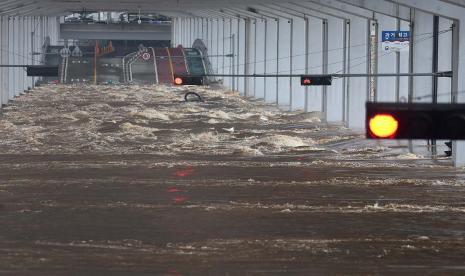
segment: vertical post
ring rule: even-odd
[[[376,74],[378,70],[378,24],[376,20],[372,20],[371,24],[370,37],[370,47],[371,45],[370,54],[370,74]],[[376,94],[377,78],[375,77],[370,77],[370,95],[369,100],[372,102],[376,101],[377,96]]]
[[[396,78],[396,85],[395,89],[396,97],[396,102],[400,102],[400,78],[398,75]],[[397,14],[396,23],[396,29],[397,31],[401,31],[401,22],[399,16],[399,5],[396,5],[396,16]],[[400,72],[400,51],[396,51],[396,73],[399,74]]]
[[[414,71],[414,46],[415,40],[413,39],[415,36],[415,27],[414,23],[415,13],[415,9],[411,9],[410,12],[410,27],[411,39],[409,47],[409,72],[411,75]],[[408,102],[411,103],[413,102],[414,90],[413,76],[409,76],[408,98]],[[410,154],[411,153],[413,153],[413,141],[409,140],[408,145]]]
[[[224,74],[225,72],[225,44],[227,41],[225,40],[230,40],[230,38],[229,37],[225,37],[225,18],[222,18],[222,52],[221,56],[222,60],[221,65],[221,73]]]
[[[98,42],[97,40],[94,48],[94,66],[93,70],[94,68],[93,81],[94,85],[98,84],[97,83],[97,53],[99,45],[98,46]]]
[[[309,35],[310,26],[309,24],[309,20],[307,16],[304,16],[304,20],[305,40],[305,53],[304,51],[305,57],[305,74],[309,74],[309,49],[310,45],[309,40],[310,40]],[[308,96],[309,89],[307,85],[304,89],[305,93],[304,98],[305,102],[304,107],[304,111],[307,112],[309,111],[308,104],[309,97]]]
[[[465,41],[463,37],[460,37],[460,25],[464,23],[462,21],[454,20],[452,31],[452,70],[453,74],[452,81],[452,96],[452,103],[456,103],[459,102],[459,80],[462,76],[459,74],[460,60],[460,54],[465,52],[465,51],[461,51],[460,47],[465,47],[460,40]],[[464,142],[460,141],[460,142],[455,141],[454,140],[452,150],[454,166],[465,166],[465,153],[463,152],[464,146]],[[462,152],[458,152],[461,148]],[[462,63],[464,58],[462,56]]]
[[[257,66],[257,28],[258,24],[257,23],[257,19],[254,19],[254,41],[253,45],[254,49],[253,48],[254,53],[253,66],[253,74],[256,74]],[[253,86],[254,88],[253,95],[254,99],[256,96],[257,78],[254,77],[253,80]]]
[[[230,50],[228,54],[229,56],[228,60],[229,60],[230,67],[229,72],[234,75],[236,73],[234,72],[235,66],[235,40],[236,34],[234,30],[233,23],[234,25],[234,19],[230,18],[229,19],[229,33],[231,38],[230,41]],[[235,77],[231,77],[233,78],[230,78],[230,86],[231,90],[235,91]]]
[[[288,21],[290,25],[290,49],[289,53],[290,61],[289,59],[290,65],[290,72],[292,75],[293,69],[293,62],[294,48],[293,50],[294,44],[294,21],[295,20],[291,19]],[[292,111],[293,109],[293,79],[291,78],[289,78],[289,102],[290,106],[289,107],[289,111]]]
[[[329,55],[328,46],[328,22],[327,20],[323,20],[322,25],[323,23],[323,32],[322,49],[323,53],[322,58],[322,62],[323,66],[322,71],[323,75],[328,73],[328,53]],[[323,116],[323,119],[326,120],[327,116],[326,111],[327,113],[327,87],[323,85],[322,92],[322,108],[321,108]]]
[[[432,65],[432,72],[438,72],[438,62],[439,52],[438,54],[439,46],[439,16],[434,16],[433,21],[433,42]],[[432,102],[433,104],[437,104],[438,98],[438,77],[433,75],[432,80]],[[431,152],[433,157],[437,157],[437,147],[436,149],[437,142],[434,138],[431,141]]]
[[[9,50],[9,18],[5,16],[1,18],[1,35],[0,44],[1,48],[7,51],[2,51],[1,60],[2,64],[10,64],[9,55],[8,48]],[[0,88],[1,89],[0,93],[2,94],[2,101],[0,104],[7,104],[9,99],[9,72],[8,68],[1,68],[2,76],[2,80]]]
[[[241,18],[239,17],[237,21],[237,32],[238,36],[237,43],[237,66],[236,71],[239,76],[240,71],[241,63],[240,57],[242,53],[241,54],[240,48],[241,50]],[[240,84],[239,78],[236,79],[237,85],[237,89],[239,92],[239,82]]]
[[[267,48],[268,30],[268,21],[269,20],[265,19],[265,25],[264,42],[265,40],[264,47],[264,55],[263,63],[264,72],[262,73],[266,74],[267,72]],[[267,95],[267,81],[265,78],[264,83],[264,100],[266,103]]]
[[[32,17],[32,22],[31,37],[31,64],[34,65],[35,65],[35,45],[34,41],[35,39],[35,31],[36,27],[35,22],[35,17]],[[36,78],[32,77],[32,90],[35,86],[35,79]]]
[[[0,86],[1,84],[0,91],[0,110],[5,102],[4,101],[4,96],[3,83],[7,80],[4,80],[4,68],[0,68]],[[4,49],[3,45],[4,37],[3,18],[4,17],[0,16],[0,48],[3,49]],[[4,57],[5,51],[0,51],[0,63],[2,64],[6,64],[8,63],[4,63]]]
[[[276,49],[277,53],[276,57],[276,74],[278,74],[279,70],[279,62],[280,56],[279,54],[280,50],[280,46],[279,39],[281,31],[281,21],[278,19],[276,19],[277,23],[277,37],[276,44],[277,42]],[[276,103],[279,103],[279,80],[280,79],[276,78]]]
[[[343,66],[343,70],[344,74],[345,74],[349,73],[350,69],[350,33],[350,20],[345,20],[344,31],[344,46],[343,61],[344,59]],[[343,111],[342,113],[343,117],[343,121],[346,126],[348,125],[348,115],[349,117],[347,110],[348,110],[347,106],[349,98],[349,93],[348,95],[350,78],[344,77],[343,80],[343,106],[342,104]]]
[[[250,52],[249,45],[251,36],[250,31],[250,27],[251,21],[250,19],[246,19],[245,24],[245,65],[244,72],[245,76],[250,74],[249,66],[249,62]],[[245,77],[244,81],[245,85],[245,93],[244,93],[246,97],[250,96],[249,93],[249,83],[250,79]]]

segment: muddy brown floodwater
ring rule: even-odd
[[[451,168],[450,160],[442,158],[433,161],[418,155],[408,154],[404,142],[376,142],[364,140],[362,135],[340,126],[322,123],[317,113],[284,112],[262,102],[245,99],[235,93],[219,89],[153,86],[59,86],[49,85],[22,96],[0,111],[0,274],[13,275],[268,275],[377,274],[465,274],[465,170]],[[186,91],[196,91],[206,99],[203,103],[182,101]]]

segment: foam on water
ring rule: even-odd
[[[394,166],[406,166],[397,164],[391,160],[425,160],[418,156],[393,154],[389,147],[371,147],[364,144],[355,147],[348,142],[352,139],[359,139],[363,135],[350,133],[347,129],[341,126],[324,125],[320,121],[321,113],[289,112],[280,110],[274,106],[258,101],[251,101],[232,91],[202,87],[145,86],[141,85],[127,86],[80,86],[50,85],[39,87],[33,92],[20,97],[8,107],[3,109],[3,114],[0,118],[0,134],[4,142],[0,146],[2,152],[42,151],[46,152],[80,152],[87,149],[96,153],[100,150],[127,153],[135,150],[167,155],[187,153],[225,155],[229,154],[252,157],[286,153],[326,151],[332,154],[332,160],[311,160],[306,165],[313,166],[370,167],[384,166],[384,164],[371,164],[363,160],[383,158]],[[187,103],[182,100],[186,92],[197,92],[207,100],[203,103]],[[343,145],[336,148],[330,146],[338,143]],[[50,146],[58,143],[63,146]],[[32,143],[25,145],[24,140]],[[351,159],[360,159],[359,163]],[[149,143],[143,139],[150,139]]]
[[[136,125],[129,123],[125,123],[120,126],[120,127],[123,132],[129,134],[137,136],[150,137],[153,139],[157,138],[154,133],[155,132],[159,130],[157,129],[148,127],[144,127]]]
[[[153,120],[158,120],[169,121],[170,119],[170,117],[166,114],[162,112],[152,109],[146,109],[144,110],[139,112],[135,112],[131,114],[131,115],[148,119]]]

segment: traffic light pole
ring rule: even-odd
[[[446,72],[426,73],[389,73],[367,74],[314,74],[310,75],[300,74],[213,74],[191,75],[185,75],[184,77],[250,77],[275,78],[291,78],[305,76],[318,78],[319,77],[326,77],[330,76],[334,78],[355,77],[411,77],[452,77],[452,71],[444,71]],[[182,78],[184,75],[179,75]]]

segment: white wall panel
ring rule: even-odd
[[[267,24],[266,29],[267,30],[265,47],[266,47],[265,69],[265,73],[272,73],[277,71],[278,59],[278,46],[277,48],[278,40],[278,22],[274,19],[270,19],[265,23]],[[265,101],[269,103],[277,103],[277,90],[278,78],[268,78],[265,83]]]
[[[439,33],[438,62],[438,71],[452,71],[452,59],[450,58],[452,55],[452,31],[444,32],[451,28],[453,21],[443,18],[439,18]],[[438,78],[438,102],[447,103],[451,101],[451,78]]]
[[[367,45],[369,42],[369,23],[367,19],[358,18],[360,19],[351,19],[350,24],[350,42],[349,49],[350,51],[348,65],[349,69],[348,73],[355,74],[363,74],[368,72],[368,58],[369,54]],[[368,89],[368,78],[348,78],[347,107],[347,114],[346,118],[348,127],[355,129],[364,129],[365,125],[365,102],[367,101]],[[364,57],[366,58],[357,59],[352,61],[351,58]]]
[[[265,74],[265,67],[266,61],[265,63],[266,56],[265,58],[266,46],[265,44],[266,40],[266,24],[265,20],[261,19],[256,21],[255,40],[256,40],[255,55],[256,64],[255,67],[255,74]],[[258,99],[265,99],[265,82],[268,81],[268,78],[255,78],[255,97]]]
[[[376,14],[376,18],[378,22],[378,49],[377,47],[378,55],[378,73],[397,73],[397,59],[396,52],[392,51],[390,52],[386,52],[381,43],[382,37],[382,31],[397,31],[397,20],[394,18],[379,14]],[[380,102],[396,102],[396,77],[378,77],[377,80],[377,90],[376,100]]]
[[[255,56],[255,51],[256,45],[255,41],[256,25],[256,20],[248,20],[246,26],[246,57],[247,55],[246,62],[246,74],[254,74],[255,72],[256,61]],[[251,97],[255,96],[255,78],[245,78],[246,87],[246,91],[245,95]]]
[[[278,51],[278,65],[277,74],[287,74],[291,73],[291,34],[291,22],[287,19],[279,19],[278,32],[278,43],[279,47]],[[283,78],[278,78],[278,105],[285,107],[290,107],[290,78]]]
[[[433,15],[418,11],[416,11],[415,16],[414,51],[414,73],[432,73],[433,43],[432,35],[433,31]],[[413,87],[414,97],[423,97],[422,99],[416,99],[417,102],[431,102],[431,97],[425,97],[423,96],[430,96],[432,93],[432,77],[413,77]]]
[[[305,74],[306,63],[305,59],[306,53],[306,23],[303,18],[294,18],[292,26],[292,74]],[[301,86],[299,77],[294,77],[296,78],[292,78],[291,84],[292,94],[291,110],[304,110],[305,106],[305,87]]]
[[[238,57],[237,61],[238,65],[238,69],[237,74],[240,75],[245,74],[245,69],[247,61],[246,60],[246,54],[245,56],[246,48],[246,20],[242,19],[241,18],[238,22]],[[237,81],[238,81],[238,91],[239,91],[241,95],[245,95],[246,91],[246,87],[245,78],[241,77],[239,77]]]
[[[308,64],[307,72],[310,74],[323,74],[323,20],[311,17],[310,16],[308,23],[309,27],[307,31],[308,31],[308,37],[309,41],[308,46],[308,59],[307,66]],[[323,92],[323,88],[320,86],[311,86],[307,88],[306,105],[306,111],[310,112],[315,111],[322,111]]]
[[[343,33],[344,29],[344,21],[336,18],[328,18],[328,43],[330,51],[328,53],[328,73],[342,73],[344,66],[344,37]],[[327,87],[326,100],[326,105],[325,109],[326,113],[326,120],[329,122],[343,122],[343,92],[344,94],[343,85],[343,78],[338,79],[333,79],[332,85]]]

